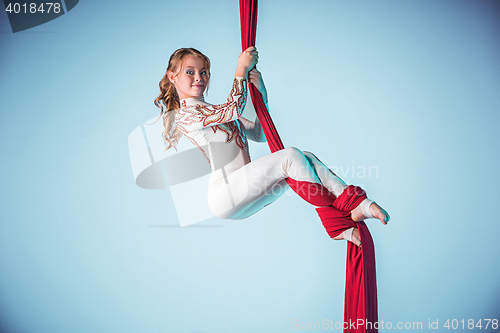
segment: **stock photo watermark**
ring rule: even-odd
[[[10,24],[13,33],[24,31],[43,24],[55,19],[63,15],[74,8],[78,4],[79,0],[63,0],[41,1],[37,0],[27,1],[12,1],[4,0],[5,10],[7,14]]]
[[[430,329],[435,330],[441,329],[454,330],[470,330],[474,329],[495,330],[499,329],[498,319],[460,319],[433,320],[429,319],[425,322],[420,321],[410,322],[398,322],[384,321],[372,322],[362,319],[358,319],[354,321],[350,320],[347,322],[335,322],[329,319],[324,319],[321,321],[300,321],[296,319],[291,319],[289,328],[293,330],[335,330],[358,329],[364,328],[367,329],[376,329],[381,330],[385,329],[414,330]]]

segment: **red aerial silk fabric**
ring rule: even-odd
[[[367,227],[364,222],[354,222],[350,216],[350,211],[359,205],[366,197],[365,193],[360,187],[350,186],[336,199],[323,185],[313,183],[298,181],[288,178],[287,182],[294,191],[305,200],[313,205],[322,207],[316,209],[319,216],[329,236],[333,238],[352,226],[359,229],[362,246],[358,248],[353,242],[348,242],[344,315],[344,332],[355,333],[378,332],[378,325],[375,256],[373,240]],[[268,112],[262,97],[254,85],[249,85],[250,94],[258,117],[266,136],[271,152],[275,152],[284,148],[283,144]],[[249,46],[255,45],[257,21],[257,0],[240,0],[240,14],[242,49],[246,50]]]

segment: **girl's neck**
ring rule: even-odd
[[[193,102],[205,102],[203,94],[202,96],[199,96],[189,97],[181,99],[181,103],[183,101],[186,101],[186,103]]]

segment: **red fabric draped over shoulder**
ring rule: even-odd
[[[336,199],[324,186],[307,182],[298,181],[288,178],[287,182],[294,191],[305,200],[313,205],[322,207],[316,209],[323,225],[331,238],[354,226],[359,229],[362,246],[359,247],[348,241],[344,317],[344,332],[354,332],[358,333],[373,332],[378,332],[378,324],[375,256],[373,240],[367,227],[364,222],[354,222],[350,216],[350,211],[360,204],[366,197],[365,193],[360,187],[350,186]],[[250,94],[258,117],[266,136],[271,152],[275,152],[284,148],[283,144],[268,112],[262,97],[254,85],[249,85]],[[255,46],[257,21],[257,0],[240,0],[240,14],[242,49],[246,50],[249,46]]]

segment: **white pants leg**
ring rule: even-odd
[[[307,151],[303,151],[304,155],[305,155],[316,174],[326,188],[337,197],[341,194],[348,185],[334,173],[316,157],[313,153]]]
[[[283,194],[289,187],[285,180],[288,176],[296,180],[322,184],[335,194],[340,193],[347,185],[333,173],[312,154],[308,152],[304,153],[294,147],[281,150],[253,161],[233,172],[216,182],[209,184],[208,199],[209,207],[216,216],[226,219],[242,219],[247,217],[273,202]]]

